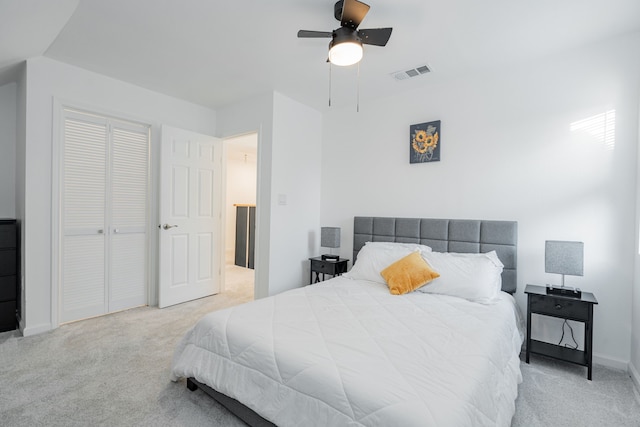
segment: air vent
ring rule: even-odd
[[[423,65],[414,68],[402,71],[398,71],[390,74],[394,79],[399,81],[408,79],[420,76],[432,72],[428,65]]]

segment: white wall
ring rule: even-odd
[[[257,98],[236,103],[218,111],[218,136],[226,137],[258,131],[258,168],[256,258],[256,272],[255,295],[257,299],[308,283],[308,257],[317,253],[318,240],[315,234],[319,232],[321,117],[319,112],[275,92]],[[278,204],[281,195],[286,197],[286,205]]]
[[[523,293],[526,283],[559,283],[559,275],[544,274],[544,240],[582,240],[585,244],[585,277],[567,277],[567,283],[595,293],[600,305],[595,307],[594,350],[595,360],[624,368],[630,359],[631,303],[635,241],[635,192],[638,133],[638,105],[640,33],[508,69],[492,70],[447,81],[434,75],[436,81],[384,100],[361,102],[359,114],[352,108],[332,111],[324,117],[322,163],[322,222],[343,227],[342,257],[352,258],[353,215],[515,220],[519,223],[518,291],[515,297],[524,313],[526,299]],[[441,119],[441,162],[409,165],[409,125]],[[615,110],[615,140],[602,138],[602,120],[590,129],[575,129],[578,122]],[[534,326],[543,339],[557,340],[560,336],[560,323],[539,319]]]
[[[274,124],[272,162],[272,186],[271,253],[270,295],[304,285],[309,284],[309,257],[319,254],[321,168],[322,118],[320,113],[313,109],[276,93],[274,97]]]
[[[15,218],[16,212],[16,158],[17,136],[17,83],[10,83],[0,86],[0,218]]]
[[[152,125],[151,140],[153,182],[157,182],[157,171],[160,137],[160,125],[164,124],[210,135],[216,134],[216,115],[214,111],[203,107],[147,90],[142,88],[42,57],[27,60],[25,141],[24,228],[23,244],[25,303],[23,317],[23,334],[28,335],[48,330],[52,327],[51,209],[52,205],[51,183],[53,111],[54,100],[108,114],[143,121]],[[151,270],[151,289],[156,290],[155,268]],[[157,247],[157,235],[152,233],[150,237],[151,248]],[[154,187],[153,206],[157,207],[157,188]],[[154,253],[151,260],[154,266],[158,253]],[[155,212],[151,222],[157,223]],[[152,293],[152,303],[156,296]]]
[[[636,230],[635,234],[636,238],[635,253],[635,270],[632,297],[632,320],[631,343],[631,357],[629,370],[636,385],[640,390],[640,167],[636,172]],[[637,141],[637,145],[640,146],[640,116],[639,123]],[[637,164],[640,166],[640,151],[639,149]]]
[[[16,181],[15,192],[15,207],[16,217],[20,223],[21,242],[24,242],[25,236],[25,226],[24,221],[25,217],[26,159],[26,100],[27,96],[26,89],[26,62],[19,65],[16,78],[17,85],[16,108],[16,153],[15,176]],[[24,290],[25,265],[24,246],[22,246],[22,252],[20,270],[20,306],[21,312],[19,317],[20,329],[24,331],[24,307],[26,306]]]

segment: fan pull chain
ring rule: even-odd
[[[358,62],[357,67],[357,112],[359,112],[359,97],[360,89],[359,91],[360,73],[360,62]]]
[[[331,107],[331,88],[332,78],[331,80],[332,72],[332,66],[330,60],[329,63],[329,91],[328,102],[328,106]]]

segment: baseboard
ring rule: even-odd
[[[35,335],[46,332],[51,330],[52,328],[50,323],[45,323],[47,324],[42,324],[30,327],[22,327],[22,324],[21,327],[22,333],[24,337]]]
[[[636,388],[636,392],[640,395],[640,374],[633,364],[629,363],[628,367],[628,371],[631,377]]]
[[[593,354],[593,363],[620,370],[627,371],[629,370],[629,361],[625,361],[604,356],[595,354]]]

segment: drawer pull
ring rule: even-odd
[[[562,309],[562,305],[561,304],[557,304],[556,303],[555,308],[558,310]]]

